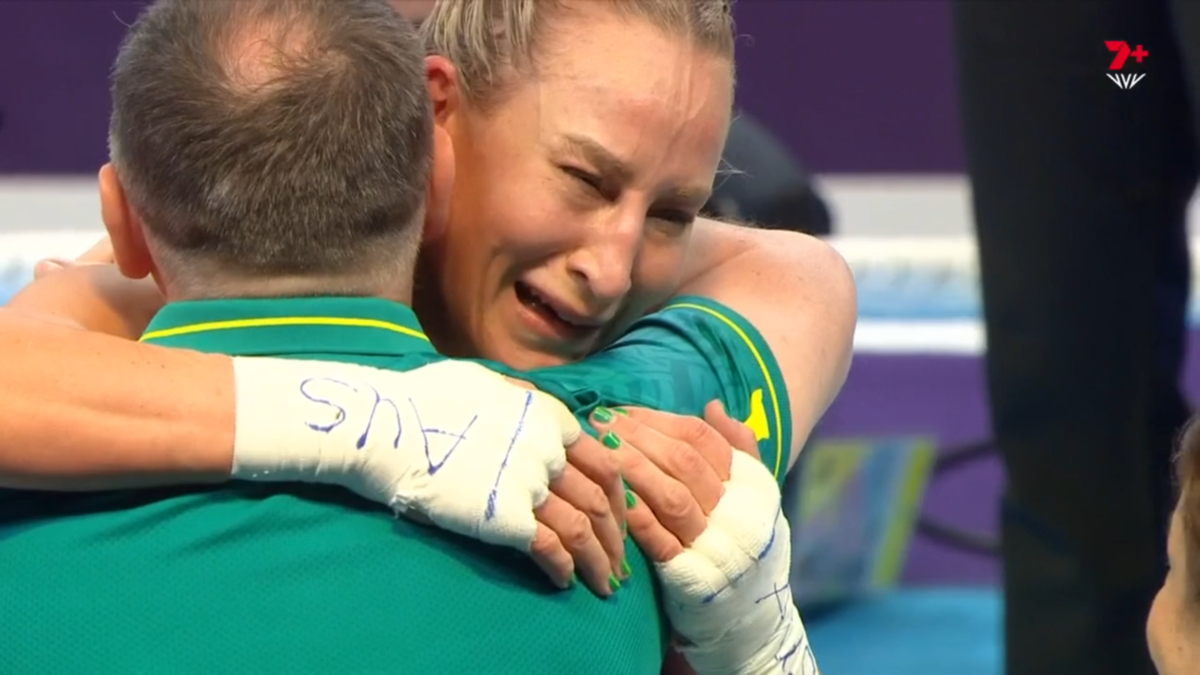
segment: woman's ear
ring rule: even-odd
[[[462,105],[461,92],[458,83],[457,69],[447,58],[437,55],[426,56],[427,88],[432,103],[435,123],[443,126],[458,112]]]

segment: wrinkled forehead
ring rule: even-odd
[[[586,136],[632,164],[655,164],[702,165],[694,170],[717,164],[732,114],[734,79],[730,60],[697,47],[646,22],[602,12],[598,21],[585,25],[576,20],[555,22],[555,35],[547,39],[536,77],[543,143],[554,145],[565,135]]]

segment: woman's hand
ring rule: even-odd
[[[627,577],[624,545],[625,495],[617,460],[610,451],[585,433],[567,449],[568,466],[550,483],[550,493],[546,500],[535,512],[539,525],[529,551],[535,562],[557,586],[567,587],[575,574],[598,595],[606,598],[616,591],[620,581]],[[510,382],[528,389],[535,389],[528,382],[509,377]]]
[[[42,259],[34,266],[34,277],[36,281],[46,275],[72,266],[94,264],[114,264],[115,260],[111,240],[106,236],[78,257],[72,260],[57,258]]]
[[[706,407],[704,421],[646,410],[631,410],[627,417],[600,408],[592,414],[593,424],[602,431],[602,441],[615,451],[626,480],[637,498],[628,511],[629,528],[635,540],[652,560],[664,593],[665,609],[677,637],[677,648],[698,675],[777,672],[818,673],[805,630],[789,590],[791,532],[782,511],[779,489],[770,471],[761,464],[752,431],[728,416],[718,402]],[[682,663],[668,662],[678,672]]]
[[[639,408],[628,408],[625,415],[601,408],[593,413],[591,420],[605,445],[613,449],[633,497],[626,514],[630,533],[642,549],[653,561],[661,563],[671,560],[691,544],[707,527],[707,518],[724,493],[723,483],[729,479],[734,448],[759,460],[754,432],[729,416],[720,402],[715,401],[706,406],[704,419]]]
[[[559,585],[565,587],[575,574],[600,597],[609,597],[620,587],[616,580],[625,578],[625,559],[623,531],[625,514],[624,491],[619,473],[609,451],[585,433],[567,451],[568,464],[561,474],[551,482],[549,497],[535,512],[540,527],[529,551],[539,566]]]
[[[132,340],[138,339],[154,316],[166,302],[153,278],[133,280],[124,276],[114,263],[111,243],[106,236],[76,259],[42,259],[34,267],[34,282],[28,285],[9,302],[9,307],[29,316],[89,331]]]

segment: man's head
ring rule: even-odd
[[[420,25],[430,15],[437,0],[390,0],[393,7],[403,16],[415,25]]]
[[[100,172],[103,213],[122,272],[133,278],[153,274],[171,299],[227,295],[278,295],[323,293],[407,295],[422,223],[435,228],[444,218],[453,165],[448,138],[433,129],[420,44],[410,25],[384,0],[158,0],[139,17],[120,49],[112,74],[111,163]]]
[[[1171,519],[1168,546],[1169,571],[1153,604],[1147,621],[1146,632],[1151,654],[1161,675],[1184,675],[1195,672],[1195,666],[1200,658],[1200,417],[1190,423],[1181,438],[1176,459],[1176,472],[1180,493],[1176,507]]]

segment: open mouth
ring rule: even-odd
[[[564,316],[546,299],[541,296],[529,285],[517,280],[514,285],[517,299],[528,309],[535,313],[552,326],[571,337],[581,338],[593,334],[599,326],[582,324]]]

